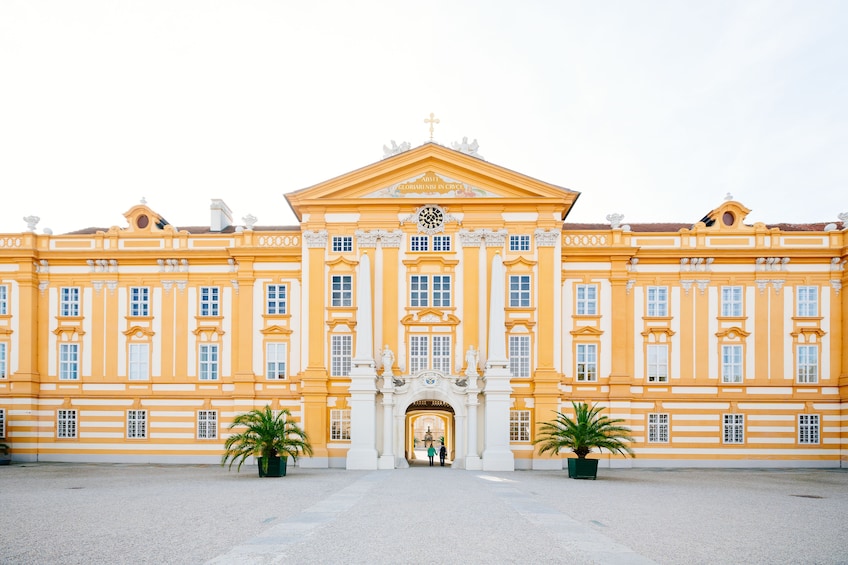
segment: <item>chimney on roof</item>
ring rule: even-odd
[[[220,232],[233,224],[233,219],[232,212],[223,200],[219,199],[213,199],[210,207],[211,213],[211,220],[210,231],[216,232]]]

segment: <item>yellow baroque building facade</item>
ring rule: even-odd
[[[729,198],[693,224],[624,224],[612,213],[607,224],[569,224],[566,217],[580,194],[522,175],[461,151],[428,143],[286,197],[300,223],[293,227],[234,226],[227,204],[213,200],[210,226],[176,228],[143,202],[125,213],[126,226],[56,235],[29,232],[0,234],[0,436],[20,461],[218,462],[234,415],[256,407],[288,408],[310,435],[315,455],[298,461],[301,466],[388,469],[406,466],[422,441],[446,442],[453,467],[473,470],[562,469],[564,457],[540,456],[533,446],[540,422],[570,410],[572,400],[600,403],[632,429],[636,459],[599,455],[606,466],[843,466],[848,459],[848,305],[845,295],[848,231],[843,224],[787,225],[746,224],[747,207]]]

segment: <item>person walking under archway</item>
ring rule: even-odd
[[[429,448],[428,449],[427,453],[429,458],[429,464],[430,466],[434,466],[434,458],[436,454],[436,450],[432,443],[431,443]]]
[[[445,466],[445,462],[447,454],[447,449],[443,442],[439,450],[440,466]]]

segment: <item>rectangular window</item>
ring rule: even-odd
[[[530,235],[509,235],[509,249],[511,252],[515,252],[530,251]]]
[[[217,344],[201,344],[199,351],[199,380],[218,380],[219,372],[219,352]]]
[[[814,317],[818,316],[818,287],[814,286],[799,286],[797,289],[797,317]]]
[[[818,383],[818,345],[797,345],[797,383]]]
[[[743,379],[742,374],[742,345],[722,345],[722,382],[727,383],[741,383]]]
[[[433,336],[432,367],[435,370],[445,374],[451,374],[451,336]]]
[[[433,287],[433,306],[439,308],[446,308],[451,306],[451,277],[447,275],[435,275],[432,277]]]
[[[332,251],[337,253],[348,252],[352,252],[352,236],[332,236]]]
[[[656,413],[654,414],[648,414],[648,443],[669,443],[669,414],[662,414]]]
[[[266,343],[266,378],[269,380],[280,380],[286,378],[286,343]]]
[[[742,292],[742,286],[723,286],[721,289],[721,316],[726,317],[740,317],[743,315]]]
[[[79,380],[79,344],[75,343],[64,343],[60,344],[59,355],[59,376],[60,380]]]
[[[410,336],[410,373],[414,374],[420,371],[428,368],[429,348],[429,336]]]
[[[517,308],[526,308],[531,306],[531,296],[530,275],[511,275],[509,278],[509,301],[510,307]]]
[[[576,307],[577,315],[597,315],[597,285],[591,284],[581,284],[576,286],[576,296],[577,294]]]
[[[7,285],[0,285],[0,315],[8,315],[8,295],[9,293]]]
[[[664,286],[649,286],[647,289],[647,317],[663,317],[668,316],[668,288]]]
[[[63,410],[61,409],[57,411],[57,438],[77,438],[77,410]]]
[[[423,235],[416,235],[410,237],[410,250],[413,252],[422,252],[429,251],[429,236]]]
[[[149,316],[149,287],[132,287],[129,289],[130,301],[130,317],[145,317]]]
[[[798,440],[799,444],[818,444],[819,442],[820,429],[819,424],[819,415],[804,414],[800,414],[798,418],[798,429],[799,433]]]
[[[336,376],[346,376],[350,375],[352,355],[352,335],[335,335],[331,337],[331,375]]]
[[[350,429],[351,431],[351,411],[348,409],[332,409],[330,417],[330,439],[333,440],[349,441],[351,438]]]
[[[412,275],[410,283],[410,303],[411,307],[425,307],[429,306],[429,277],[425,275]]]
[[[218,435],[218,415],[217,411],[211,410],[200,410],[197,414],[197,439],[217,439]]]
[[[658,345],[647,345],[647,378],[648,382],[663,383],[668,382],[668,346],[663,343]]]
[[[60,290],[60,316],[69,317],[78,317],[80,310],[80,289],[77,287],[62,287]]]
[[[266,315],[283,315],[287,313],[287,285],[272,285],[266,285]]]
[[[0,409],[0,438],[6,438],[6,416],[5,409]]]
[[[452,247],[451,242],[451,236],[447,235],[434,235],[433,238],[433,251],[440,252],[450,252]]]
[[[352,275],[333,275],[331,278],[331,305],[334,307],[348,307],[352,306]]]
[[[0,379],[6,379],[8,375],[7,364],[7,357],[8,359],[7,350],[7,343],[0,342]]]
[[[530,442],[530,410],[510,410],[510,441],[515,442]]]
[[[129,380],[147,380],[149,377],[149,344],[129,344]]]
[[[578,381],[597,381],[597,344],[577,344],[577,370],[576,372]]]
[[[127,438],[136,439],[147,438],[147,410],[127,410]]]
[[[744,415],[740,414],[723,414],[723,443],[728,444],[740,444],[744,443]]]
[[[200,316],[211,317],[219,316],[219,287],[200,287]]]
[[[510,364],[510,370],[513,377],[530,377],[530,335],[510,335],[508,342],[508,353]]]

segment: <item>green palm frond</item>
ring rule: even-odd
[[[277,456],[290,457],[295,461],[300,454],[312,455],[313,452],[306,432],[293,420],[289,409],[282,409],[275,414],[268,405],[263,409],[255,409],[235,417],[229,428],[245,427],[245,431],[229,436],[225,442],[225,452],[222,457],[221,465],[225,465],[229,460],[229,469],[236,462],[238,471],[249,456],[263,457],[267,463],[268,458]]]
[[[534,442],[539,448],[540,454],[548,453],[557,454],[564,449],[569,449],[582,459],[595,448],[626,456],[636,456],[629,444],[633,439],[630,435],[630,429],[620,425],[624,420],[620,419],[612,419],[600,413],[604,408],[596,404],[591,406],[583,402],[572,402],[575,413],[574,419],[558,411],[554,420],[540,423],[540,436]]]

